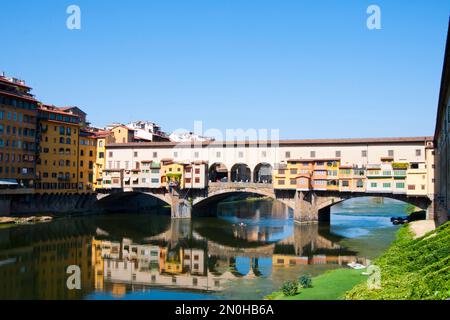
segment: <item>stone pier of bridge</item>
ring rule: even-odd
[[[241,193],[254,194],[273,199],[281,202],[293,210],[295,223],[304,224],[330,221],[330,216],[332,206],[348,199],[359,197],[379,197],[395,199],[412,204],[427,212],[427,219],[435,219],[434,202],[428,197],[409,197],[403,194],[327,191],[313,190],[308,191],[294,190],[275,190],[272,185],[261,183],[211,183],[206,189],[196,190],[191,189],[187,190],[172,189],[168,191],[162,192],[159,190],[141,190],[140,192],[156,197],[163,201],[171,207],[171,217],[174,219],[191,219],[193,208],[207,208],[213,203],[222,200],[231,195]],[[137,190],[129,190],[133,192],[137,192]]]

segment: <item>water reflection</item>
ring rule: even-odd
[[[161,299],[222,297],[237,298],[235,291],[237,283],[252,283],[254,290],[243,298],[259,298],[277,288],[281,282],[290,276],[290,270],[304,266],[339,266],[355,260],[366,264],[365,258],[358,256],[357,252],[346,249],[340,243],[343,237],[330,232],[329,226],[310,225],[306,226],[294,225],[288,210],[277,203],[260,201],[236,206],[237,217],[231,214],[233,207],[221,207],[220,218],[198,218],[191,221],[170,219],[164,216],[118,215],[106,217],[93,217],[62,220],[42,225],[27,226],[0,230],[0,298],[41,299],[124,298],[138,292],[144,293],[141,298]],[[81,269],[82,290],[67,290],[66,283],[67,278],[66,269],[69,265],[78,265]]]

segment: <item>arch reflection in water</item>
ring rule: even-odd
[[[289,270],[296,267],[320,265],[339,265],[356,260],[365,263],[364,259],[357,256],[356,252],[347,250],[339,245],[341,238],[330,233],[328,228],[317,225],[303,226],[294,225],[292,219],[279,212],[270,218],[264,208],[271,208],[263,202],[252,218],[243,208],[238,218],[226,214],[228,209],[224,209],[222,218],[199,218],[192,221],[180,220],[171,221],[167,218],[132,215],[83,218],[57,221],[47,224],[0,230],[0,298],[53,299],[76,299],[101,297],[105,295],[118,299],[134,292],[145,292],[151,288],[153,292],[175,292],[188,299],[193,293],[205,293],[210,297],[235,297],[229,294],[237,286],[241,286],[244,282],[255,283],[266,278],[262,293],[246,295],[240,298],[258,298],[278,288],[281,281],[287,278],[278,279],[281,270]],[[82,277],[82,291],[67,290],[66,283],[67,275],[65,271],[68,265],[80,265]],[[244,220],[248,230],[241,234],[234,233],[233,226]],[[160,296],[146,296],[146,298],[162,298]],[[252,210],[258,207],[252,203]]]

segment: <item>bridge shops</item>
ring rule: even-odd
[[[432,139],[427,137],[413,138],[280,141],[276,146],[265,143],[238,143],[232,144],[212,142],[199,144],[142,143],[111,144],[106,146],[107,166],[103,171],[102,198],[112,193],[144,193],[158,198],[171,206],[173,218],[189,218],[193,206],[204,206],[236,193],[255,194],[279,200],[294,210],[295,221],[303,223],[329,219],[331,205],[353,197],[370,196],[389,197],[411,203],[429,212],[429,219],[435,217],[432,204],[434,199],[434,148]]]
[[[232,152],[227,148],[217,149],[216,145],[189,146],[184,145],[176,146],[170,143],[113,144],[107,146],[107,167],[103,172],[103,189],[156,189],[160,188],[195,189],[206,189],[209,183],[246,183],[269,184],[276,190],[359,192],[404,194],[410,196],[434,196],[434,155],[433,142],[428,138],[400,138],[396,139],[362,139],[335,140],[335,157],[316,157],[320,154],[331,154],[329,142],[317,140],[316,151],[308,152],[313,158],[300,157],[292,159],[293,155],[304,154],[312,147],[293,144],[291,151],[280,152],[279,148],[247,146],[235,147]],[[257,154],[266,155],[271,154],[273,159],[261,159]],[[221,153],[224,158],[217,160]],[[173,157],[166,157],[170,153]],[[213,148],[215,153],[208,149]]]

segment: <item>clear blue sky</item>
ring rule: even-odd
[[[10,75],[25,79],[42,102],[58,105],[77,105],[87,112],[92,123],[101,126],[113,121],[125,122],[141,119],[151,120],[161,124],[166,131],[182,128],[192,129],[194,120],[203,120],[205,128],[280,129],[282,138],[318,138],[433,135],[434,125],[450,7],[450,1],[372,0],[313,1],[287,0],[165,0],[151,1],[61,0],[31,1],[2,1],[0,9],[1,46],[0,53],[0,69]],[[371,4],[380,5],[382,12],[382,30],[369,31],[366,27],[366,9]],[[66,27],[66,8],[71,4],[79,5],[82,12],[82,30],[69,31]]]

